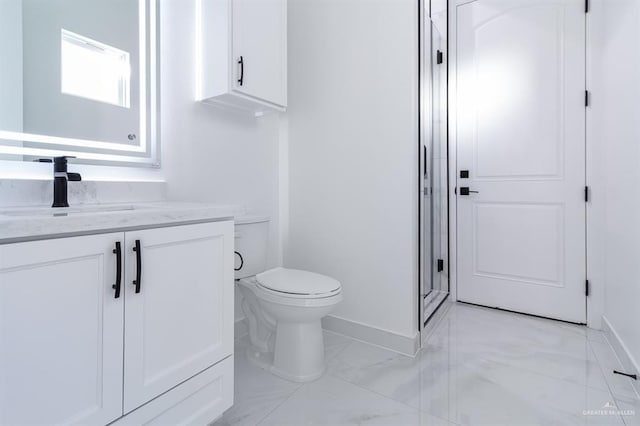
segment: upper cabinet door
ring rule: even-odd
[[[281,106],[286,106],[287,102],[287,11],[286,0],[232,0],[233,32],[233,49],[234,61],[237,66],[233,89],[246,95]]]
[[[233,336],[234,279],[233,274],[233,222],[227,221],[130,232],[125,234],[127,267],[125,284],[126,288],[125,327],[125,387],[124,404],[125,412],[129,412],[232,354]]]
[[[116,241],[123,242],[123,233],[101,235],[12,244],[0,246],[0,425],[37,425],[108,424],[122,415],[123,333],[123,295],[116,299],[113,287],[116,281]]]

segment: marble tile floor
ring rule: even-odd
[[[614,368],[622,368],[603,333],[574,325],[460,304],[450,304],[447,312],[431,333],[426,346],[413,358],[325,331],[327,372],[320,380],[305,384],[288,382],[248,363],[244,354],[248,342],[246,336],[236,341],[236,358],[235,406],[213,425],[271,426],[334,425],[436,426],[603,425],[640,425],[640,400],[627,378],[611,374]]]

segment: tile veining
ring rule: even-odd
[[[327,372],[322,379],[306,384],[286,386],[243,359],[244,337],[236,343],[237,374],[236,406],[215,425],[449,425],[469,426],[570,425],[637,425],[640,402],[630,386],[608,372],[617,360],[603,333],[564,323],[454,303],[432,333],[425,348],[413,358],[325,331]]]

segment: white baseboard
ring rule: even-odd
[[[415,356],[420,347],[420,341],[418,332],[413,338],[401,335],[385,330],[380,329],[356,322],[333,316],[328,316],[322,319],[323,328],[329,331],[335,332],[368,343],[380,346],[405,355]]]
[[[246,322],[244,318],[241,318],[236,320],[234,326],[234,339],[236,340],[245,336],[248,334],[248,327]]]
[[[615,329],[611,324],[607,318],[603,315],[602,319],[603,327],[603,331],[606,337],[624,368],[627,373],[640,375],[640,368],[638,362],[629,351],[628,348]],[[636,380],[631,380],[633,386],[636,392],[640,396],[640,383]]]
[[[359,323],[332,316],[327,316],[322,321],[322,325],[324,329],[337,333],[342,334],[357,340],[376,345],[407,355],[414,356],[420,348],[419,334],[411,338]],[[248,326],[244,318],[235,321],[234,328],[234,338],[236,340],[248,335]]]

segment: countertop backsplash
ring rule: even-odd
[[[162,201],[166,199],[166,183],[159,181],[122,182],[118,181],[84,181],[80,182],[70,182],[68,186],[68,197],[70,205],[93,204],[140,202],[149,202]],[[0,179],[0,207],[33,206],[41,206],[53,203],[53,180]]]

